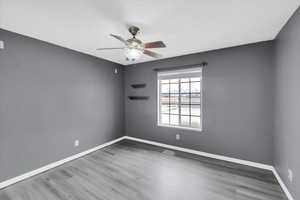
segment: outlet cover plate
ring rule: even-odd
[[[293,182],[293,171],[290,169],[288,169],[288,178],[290,182]]]
[[[79,146],[79,140],[75,140],[74,145],[75,147]]]
[[[0,49],[4,49],[4,41],[1,41],[0,39]]]

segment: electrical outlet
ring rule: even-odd
[[[4,49],[4,41],[1,41],[0,39],[0,49]]]
[[[293,171],[290,169],[288,169],[288,178],[290,182],[293,182]]]
[[[180,134],[176,134],[176,140],[180,140]]]
[[[75,148],[76,147],[79,146],[79,140],[75,140],[74,143]]]

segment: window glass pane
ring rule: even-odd
[[[181,93],[189,93],[189,83],[181,83]]]
[[[170,105],[170,113],[173,114],[179,114],[179,106],[177,105]]]
[[[200,100],[200,94],[198,95],[192,95],[191,100],[191,104],[200,104],[201,102],[200,103],[201,98]]]
[[[161,124],[177,126],[196,128],[201,128],[201,105],[202,101],[201,96],[201,77],[194,77],[192,78],[183,76],[186,74],[182,74],[182,77],[170,79],[163,79],[159,81],[160,87],[160,96],[159,94],[160,102],[160,110],[159,116]]]
[[[179,91],[179,84],[170,84],[170,92],[173,93],[178,93]]]
[[[189,118],[191,117],[187,116],[181,116],[181,125],[184,126],[189,126]]]
[[[173,125],[179,125],[179,115],[170,115],[170,124]]]
[[[192,92],[200,93],[200,82],[192,82],[191,85],[191,92],[194,93]]]
[[[169,115],[165,114],[162,114],[161,117],[161,123],[164,124],[169,124]]]
[[[161,109],[160,112],[163,113],[169,113],[170,109],[169,110],[169,105],[161,105]]]
[[[200,105],[191,105],[191,115],[201,116],[200,115]]]
[[[169,84],[161,84],[161,93],[169,93]]]
[[[200,124],[201,120],[200,122],[200,117],[191,117],[191,127],[196,128],[200,128]]]
[[[172,79],[171,78],[170,83],[178,83],[179,81],[179,79]]]
[[[181,103],[184,104],[190,104],[190,97],[189,99],[190,95],[188,94],[181,94]]]
[[[181,105],[181,114],[184,115],[190,115],[190,106],[188,105]]]
[[[191,93],[191,97],[194,98],[200,98],[201,94],[202,93]]]
[[[189,78],[183,78],[182,77],[181,82],[189,82]]]
[[[160,104],[169,104],[169,96],[167,95],[165,96],[161,96],[160,100]]]
[[[179,102],[179,95],[177,94],[171,94],[170,99],[170,104],[178,104]]]
[[[195,78],[191,78],[192,83],[194,81],[200,81],[200,77],[193,77]]]

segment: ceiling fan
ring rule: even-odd
[[[143,54],[156,58],[160,58],[163,56],[159,54],[149,50],[147,49],[154,48],[165,48],[166,46],[163,41],[158,41],[146,43],[144,43],[140,40],[136,38],[136,36],[140,29],[136,26],[132,26],[127,30],[131,33],[133,37],[127,40],[123,39],[122,37],[117,35],[111,34],[109,35],[120,41],[125,45],[124,47],[108,48],[99,48],[96,50],[108,50],[123,49],[127,60],[132,61],[134,61],[140,58]]]

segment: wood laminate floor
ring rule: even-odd
[[[0,191],[0,200],[287,200],[283,192],[271,171],[268,171],[218,160],[166,149],[154,146],[126,140],[105,148],[46,172],[1,190]]]

